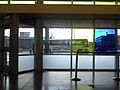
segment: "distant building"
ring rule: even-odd
[[[30,32],[20,32],[20,37],[30,37]]]
[[[101,36],[96,38],[95,41],[95,50],[96,54],[111,54],[108,52],[116,52],[116,35],[114,34],[108,34],[105,36]]]
[[[48,53],[69,53],[71,52],[71,39],[63,39],[65,40],[61,39],[57,40],[59,39],[50,39],[48,44],[49,46],[49,51],[51,51]],[[93,42],[88,42],[88,39],[73,39],[72,42],[73,45],[72,46],[73,47],[72,50],[73,53],[76,53],[77,49],[82,49],[83,52],[86,52],[86,50],[88,51],[92,51],[93,49],[92,50],[93,46]],[[20,52],[24,51],[28,51],[32,49],[33,49],[34,39],[34,37],[30,37],[22,35],[21,36],[20,38],[19,36],[19,51],[22,51]],[[9,37],[5,37],[5,46],[8,47],[9,47]],[[43,49],[45,49],[45,48],[48,49],[48,48],[45,47],[45,45],[46,41],[44,39],[43,41],[43,46],[44,44]],[[45,52],[43,51],[43,53],[47,53]]]

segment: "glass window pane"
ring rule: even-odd
[[[95,29],[95,50],[96,54],[116,54],[114,53],[110,53],[112,52],[116,52],[116,29]]]
[[[78,49],[80,52],[93,52],[93,29],[73,29],[72,42],[72,53],[76,53]]]
[[[19,54],[33,54],[33,50],[34,38],[34,29],[32,28],[19,28]]]
[[[44,49],[46,50],[47,48],[47,44],[45,42],[46,42],[49,43],[50,54],[70,54],[71,44],[70,46],[71,42],[71,39],[70,41],[71,37],[71,29],[65,28],[49,28],[49,39],[48,37],[49,41],[50,42],[47,42],[47,40],[46,38],[46,41],[44,41],[44,47],[45,45]],[[47,38],[47,35],[46,37]]]

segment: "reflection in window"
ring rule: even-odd
[[[93,29],[73,29],[72,42],[72,52],[74,53],[78,52],[76,51],[79,50],[79,52],[93,52]]]
[[[116,30],[114,29],[95,29],[95,50],[96,54],[112,54],[109,52],[116,52]]]

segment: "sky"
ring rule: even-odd
[[[30,32],[30,37],[34,37],[34,28],[19,28],[19,35],[20,37],[20,32]],[[5,32],[5,36],[10,36],[10,29],[6,29]]]
[[[73,29],[73,39],[88,39],[89,42],[92,42],[93,40],[93,29]]]
[[[49,37],[52,36],[55,38],[53,39],[71,39],[71,29],[61,28],[50,28],[49,31]]]
[[[96,30],[95,33],[95,38],[99,37],[100,36],[106,36],[108,34],[115,34],[115,29],[94,29]],[[120,34],[120,30],[118,30],[118,34]]]

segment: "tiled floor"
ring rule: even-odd
[[[119,87],[119,82],[113,80],[114,74],[114,72],[95,72],[95,76],[93,80],[93,73],[91,72],[78,72],[78,78],[82,78],[80,79],[82,80],[77,82],[71,81],[71,77],[70,72],[44,72],[43,75],[39,74],[31,73],[29,73],[18,75],[18,77],[12,76],[10,77],[0,76],[0,90],[120,90]],[[90,87],[91,84],[94,84],[95,86],[94,88]],[[72,77],[74,78],[74,73],[73,71]]]

